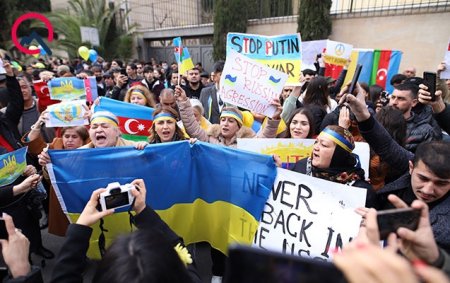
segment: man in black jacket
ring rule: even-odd
[[[390,194],[394,194],[398,196],[409,205],[416,199],[422,200],[428,204],[430,208],[430,221],[432,226],[436,241],[438,245],[448,252],[450,251],[450,240],[448,237],[450,230],[450,142],[440,141],[425,142],[418,146],[417,150],[415,155],[403,148],[394,141],[387,132],[368,111],[364,101],[364,95],[360,92],[357,97],[350,95],[345,95],[342,100],[347,102],[357,119],[360,132],[376,154],[384,161],[394,168],[398,168],[400,172],[406,172],[400,178],[388,184],[378,192],[378,208],[385,209],[391,207],[386,197]],[[425,94],[425,90],[421,93]]]

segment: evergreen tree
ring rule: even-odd
[[[232,32],[240,32],[245,33],[247,25],[247,2],[238,0],[217,0],[215,4],[214,11],[214,43],[213,57],[216,61],[221,59],[225,59],[226,55],[226,39],[227,33]]]
[[[301,0],[299,5],[298,22],[298,27],[297,31],[301,33],[302,40],[306,41],[313,40],[325,39],[331,34],[332,26],[330,15],[330,9],[332,4],[332,0]]]

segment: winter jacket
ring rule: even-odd
[[[52,278],[50,282],[62,282],[66,283],[75,282],[83,282],[83,272],[86,266],[86,253],[89,247],[89,242],[92,232],[92,228],[83,225],[71,224],[68,230],[65,241],[60,251],[52,274]],[[135,216],[135,224],[140,229],[150,228],[159,230],[163,236],[171,242],[175,246],[179,243],[183,245],[183,240],[166,225],[155,211],[147,206],[141,213]],[[189,274],[193,282],[201,282],[195,267],[195,264],[188,265]]]
[[[434,120],[432,115],[431,110],[426,110],[429,108],[425,108],[418,114],[411,112],[411,117],[406,120],[407,124],[407,138],[405,148],[412,152],[416,150],[418,145],[423,142],[435,140],[442,140],[442,135],[441,130]],[[437,129],[433,127],[433,123],[436,124]]]
[[[369,119],[358,123],[361,134],[369,144],[374,151],[379,155],[381,159],[388,163],[391,167],[395,168],[404,173],[401,177],[390,183],[377,192],[377,198],[376,209],[382,209],[393,208],[387,198],[388,194],[395,194],[409,205],[416,199],[411,186],[411,176],[409,173],[409,161],[414,159],[414,154],[413,154],[396,143],[378,121],[371,116]],[[448,193],[446,196],[434,202],[428,204],[430,208],[430,221],[436,241],[441,248],[448,252],[450,251],[450,238],[447,236],[450,235],[450,198]]]
[[[279,124],[280,120],[269,120],[267,126],[258,132],[258,135],[251,129],[245,126],[241,126],[241,127],[231,141],[227,144],[224,137],[221,134],[220,125],[216,124],[211,125],[206,131],[201,128],[194,115],[192,107],[188,98],[188,100],[182,102],[178,102],[178,106],[180,111],[182,121],[186,131],[191,138],[196,138],[201,141],[208,142],[212,144],[218,144],[235,148],[237,147],[237,138],[252,138],[256,137],[261,138],[274,138]]]
[[[436,114],[434,114],[434,117],[439,125],[442,129],[443,130],[449,134],[450,134],[450,108],[448,104],[446,104],[446,106],[444,110],[440,113]]]

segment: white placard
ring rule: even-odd
[[[66,101],[48,106],[47,109],[48,112],[46,126],[49,127],[60,127],[75,126],[88,125],[89,121],[83,118],[85,111],[83,105],[85,104],[85,100],[76,100],[72,101]]]
[[[233,50],[230,50],[221,76],[219,93],[221,98],[224,102],[244,108],[257,113],[263,114],[269,117],[272,117],[277,107],[270,105],[274,98],[278,98],[289,76],[285,73],[272,69]]]
[[[366,190],[331,182],[283,169],[278,168],[278,173],[270,196],[266,203],[254,241],[254,246],[270,250],[282,252],[289,254],[315,258],[329,261],[332,257],[332,250],[349,242],[357,235],[362,217],[353,212],[356,208],[365,206]]]
[[[98,30],[97,28],[87,27],[80,27],[81,37],[82,42],[89,42],[93,45],[96,46],[100,46],[99,35]]]
[[[346,64],[348,59],[350,58],[353,47],[352,45],[340,42],[335,41],[327,40],[326,53],[325,51],[324,59],[326,63],[337,65],[341,65],[342,66]]]
[[[0,59],[0,74],[6,74],[6,71],[3,66],[3,62],[1,58]]]
[[[442,73],[441,71],[440,78],[443,79],[450,79],[450,38],[449,40],[446,53],[445,54],[444,60],[445,62],[446,68]]]

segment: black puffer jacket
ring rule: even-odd
[[[442,140],[442,135],[441,130],[434,119],[431,111],[425,110],[428,108],[424,108],[424,110],[418,114],[411,112],[411,117],[407,121],[407,138],[405,148],[410,151],[414,152],[419,144],[423,142],[437,140]],[[436,125],[437,129],[433,128],[433,123],[437,124]]]

